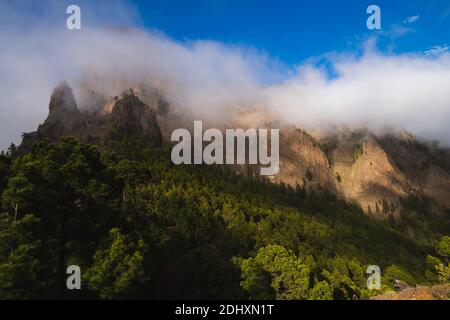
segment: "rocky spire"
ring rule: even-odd
[[[48,122],[52,122],[62,120],[69,114],[73,113],[76,114],[80,114],[73,94],[72,90],[65,81],[62,81],[54,90],[51,96],[49,107],[49,114],[47,120]]]
[[[49,107],[49,114],[44,123],[40,125],[37,132],[39,136],[45,137],[55,142],[59,140],[62,137],[66,136],[81,137],[86,128],[86,124],[80,111],[78,110],[76,101],[73,94],[72,90],[64,80],[55,88],[51,96]]]

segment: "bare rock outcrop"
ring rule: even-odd
[[[49,115],[43,124],[39,125],[37,131],[24,134],[20,150],[25,151],[30,150],[33,142],[39,139],[45,138],[56,144],[62,137],[71,136],[87,142],[101,144],[116,140],[119,138],[130,137],[137,138],[153,146],[160,146],[162,143],[161,132],[155,111],[139,100],[132,90],[125,91],[120,97],[115,97],[110,100],[97,100],[103,101],[105,105],[101,109],[85,110],[80,113],[71,88],[63,81],[54,91],[51,97],[49,107]],[[111,104],[111,110],[105,113],[104,109]]]

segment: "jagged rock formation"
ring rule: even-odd
[[[137,137],[146,141],[150,145],[160,146],[162,142],[161,133],[156,117],[155,112],[137,98],[132,90],[123,93],[121,97],[116,97],[109,101],[105,99],[101,99],[91,91],[92,98],[98,103],[99,101],[105,103],[104,108],[110,107],[109,113],[103,109],[96,108],[82,112],[78,108],[72,90],[65,82],[62,82],[54,91],[51,97],[49,107],[49,115],[43,124],[39,126],[36,132],[29,133],[25,133],[20,148],[23,151],[29,150],[33,142],[40,138],[44,138],[48,139],[52,142],[58,142],[60,138],[67,136],[71,136],[88,142],[102,144],[120,137]]]
[[[31,133],[27,133],[23,135],[22,149],[29,149],[34,141],[39,138],[46,138],[53,142],[57,142],[62,136],[71,136],[80,137],[80,133],[84,132],[87,126],[80,111],[78,110],[76,102],[71,89],[66,82],[61,82],[58,87],[56,87],[51,97],[49,107],[49,114],[44,123],[39,126],[36,132]]]

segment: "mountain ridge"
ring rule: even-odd
[[[401,131],[390,131],[378,136],[366,129],[340,129],[331,133],[315,132],[308,132],[291,124],[278,120],[261,108],[236,108],[236,114],[228,124],[243,127],[280,127],[280,172],[269,180],[278,183],[282,183],[311,192],[326,190],[337,196],[358,203],[365,212],[379,219],[388,219],[401,220],[402,199],[412,196],[416,196],[428,199],[430,212],[441,219],[450,208],[450,152],[434,144],[420,142],[407,132]],[[29,150],[33,141],[39,138],[46,138],[55,143],[63,136],[73,136],[89,142],[102,144],[122,136],[135,136],[141,138],[151,145],[170,145],[170,135],[173,130],[181,127],[190,128],[194,119],[192,115],[177,109],[166,100],[163,90],[150,86],[138,85],[124,90],[119,96],[107,97],[100,95],[94,90],[89,90],[82,106],[78,106],[71,90],[66,82],[62,82],[54,91],[50,100],[48,117],[36,132],[24,134],[20,150]]]

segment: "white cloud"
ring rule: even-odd
[[[35,23],[32,28],[18,32],[22,28],[0,28],[0,108],[3,115],[0,119],[0,148],[5,148],[12,141],[19,142],[22,131],[33,131],[47,114],[49,98],[54,86],[63,78],[73,86],[79,100],[81,91],[77,85],[81,81],[93,76],[96,89],[109,94],[116,93],[117,81],[124,80],[135,82],[161,82],[167,87],[170,101],[182,108],[188,108],[200,119],[211,117],[222,120],[229,115],[229,106],[253,103],[264,104],[282,117],[301,126],[315,126],[331,124],[343,124],[351,126],[367,126],[378,130],[386,126],[405,129],[432,139],[440,139],[450,145],[450,54],[444,50],[429,56],[421,54],[392,56],[383,55],[368,46],[364,55],[358,58],[350,54],[329,59],[329,65],[336,70],[336,76],[330,79],[325,71],[313,65],[303,66],[293,76],[279,69],[274,61],[250,49],[226,45],[211,41],[178,42],[157,34],[137,29],[126,31],[110,31],[97,27],[89,27],[85,24],[80,32],[67,31],[63,22],[61,29]],[[274,83],[272,79],[285,79]]]
[[[424,54],[428,56],[432,56],[441,55],[449,52],[450,51],[450,47],[446,45],[436,45],[438,46],[433,46],[433,47],[424,51]]]
[[[450,91],[448,87],[450,80],[450,55],[446,53],[432,59],[419,55],[388,56],[375,52],[367,52],[362,58],[346,58],[333,62],[338,73],[337,77],[330,79],[322,72],[310,66],[301,68],[297,76],[286,82],[270,89],[267,96],[272,106],[276,107],[290,120],[305,126],[317,126],[330,124],[356,126],[366,126],[376,131],[381,130],[386,126],[401,129],[406,129],[416,134],[425,136],[431,139],[439,139],[450,144]]]
[[[407,18],[402,22],[405,24],[411,24],[416,22],[420,19],[420,15],[413,15],[415,16],[411,16]]]

